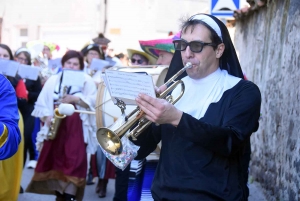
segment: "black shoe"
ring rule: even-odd
[[[86,185],[91,185],[95,184],[94,179],[93,181],[93,177],[88,177],[88,179],[86,183]]]
[[[87,180],[86,185],[91,185],[95,184],[93,176],[91,169],[89,171]]]
[[[70,194],[64,193],[64,195],[65,201],[76,201],[75,198],[75,196]]]
[[[22,194],[24,193],[24,191],[22,187],[23,186],[20,186],[20,190],[19,193]]]

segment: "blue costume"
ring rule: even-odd
[[[6,159],[14,155],[18,149],[18,146],[21,140],[20,131],[18,127],[19,116],[18,111],[16,94],[14,89],[8,80],[2,75],[0,75],[0,87],[1,85],[0,92],[0,160]]]

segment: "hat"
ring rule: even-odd
[[[99,45],[106,45],[111,42],[109,39],[105,38],[103,34],[101,33],[99,33],[98,37],[97,37],[93,39],[92,39],[94,43],[98,44]]]
[[[97,51],[101,57],[101,54],[103,57],[103,53],[102,50],[98,44],[89,44],[85,46],[81,51],[81,52],[85,57],[89,51],[92,50]]]
[[[159,51],[165,51],[174,54],[175,50],[173,43],[173,40],[181,38],[180,37],[180,33],[179,31],[176,35],[172,35],[167,38],[163,39],[159,39],[144,41],[139,41],[141,48],[148,54],[152,56],[157,59],[159,56]]]
[[[31,54],[31,53],[29,49],[27,48],[22,47],[18,49],[15,53],[15,55],[17,55],[21,53],[22,52],[27,52],[30,56]]]
[[[53,52],[55,50],[59,51],[60,47],[54,43],[50,42],[43,42],[44,46],[47,46],[50,50],[50,52]]]
[[[132,55],[137,54],[143,55],[145,57],[149,60],[149,65],[155,65],[156,63],[156,58],[155,58],[152,56],[144,52],[132,49],[127,49],[128,55],[128,56],[131,60]]]

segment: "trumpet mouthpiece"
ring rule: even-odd
[[[187,62],[184,68],[187,69],[192,67],[192,66],[191,62]]]
[[[75,109],[73,105],[71,104],[67,104],[63,103],[59,105],[58,110],[60,114],[70,116],[75,112]]]

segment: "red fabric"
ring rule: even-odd
[[[106,168],[105,172],[104,179],[114,179],[115,177],[115,167],[110,160],[106,159]]]
[[[87,162],[86,145],[84,142],[82,124],[81,120],[78,113],[75,113],[71,116],[67,117],[63,119],[59,128],[59,132],[54,140],[49,140],[45,141],[35,170],[37,172],[47,172],[53,170],[61,172],[65,175],[70,176],[81,178],[86,178],[87,170]]]
[[[105,174],[103,179],[114,179],[115,177],[115,167],[111,162],[110,160],[106,159],[106,165]],[[91,155],[91,165],[93,177],[99,177],[97,168],[96,155]]]
[[[98,177],[97,165],[96,158],[96,154],[92,154],[91,157],[91,165],[92,173],[93,177]]]
[[[16,93],[16,95],[18,98],[22,98],[28,100],[28,96],[26,86],[23,80],[21,78],[18,82],[18,83],[15,89]]]

